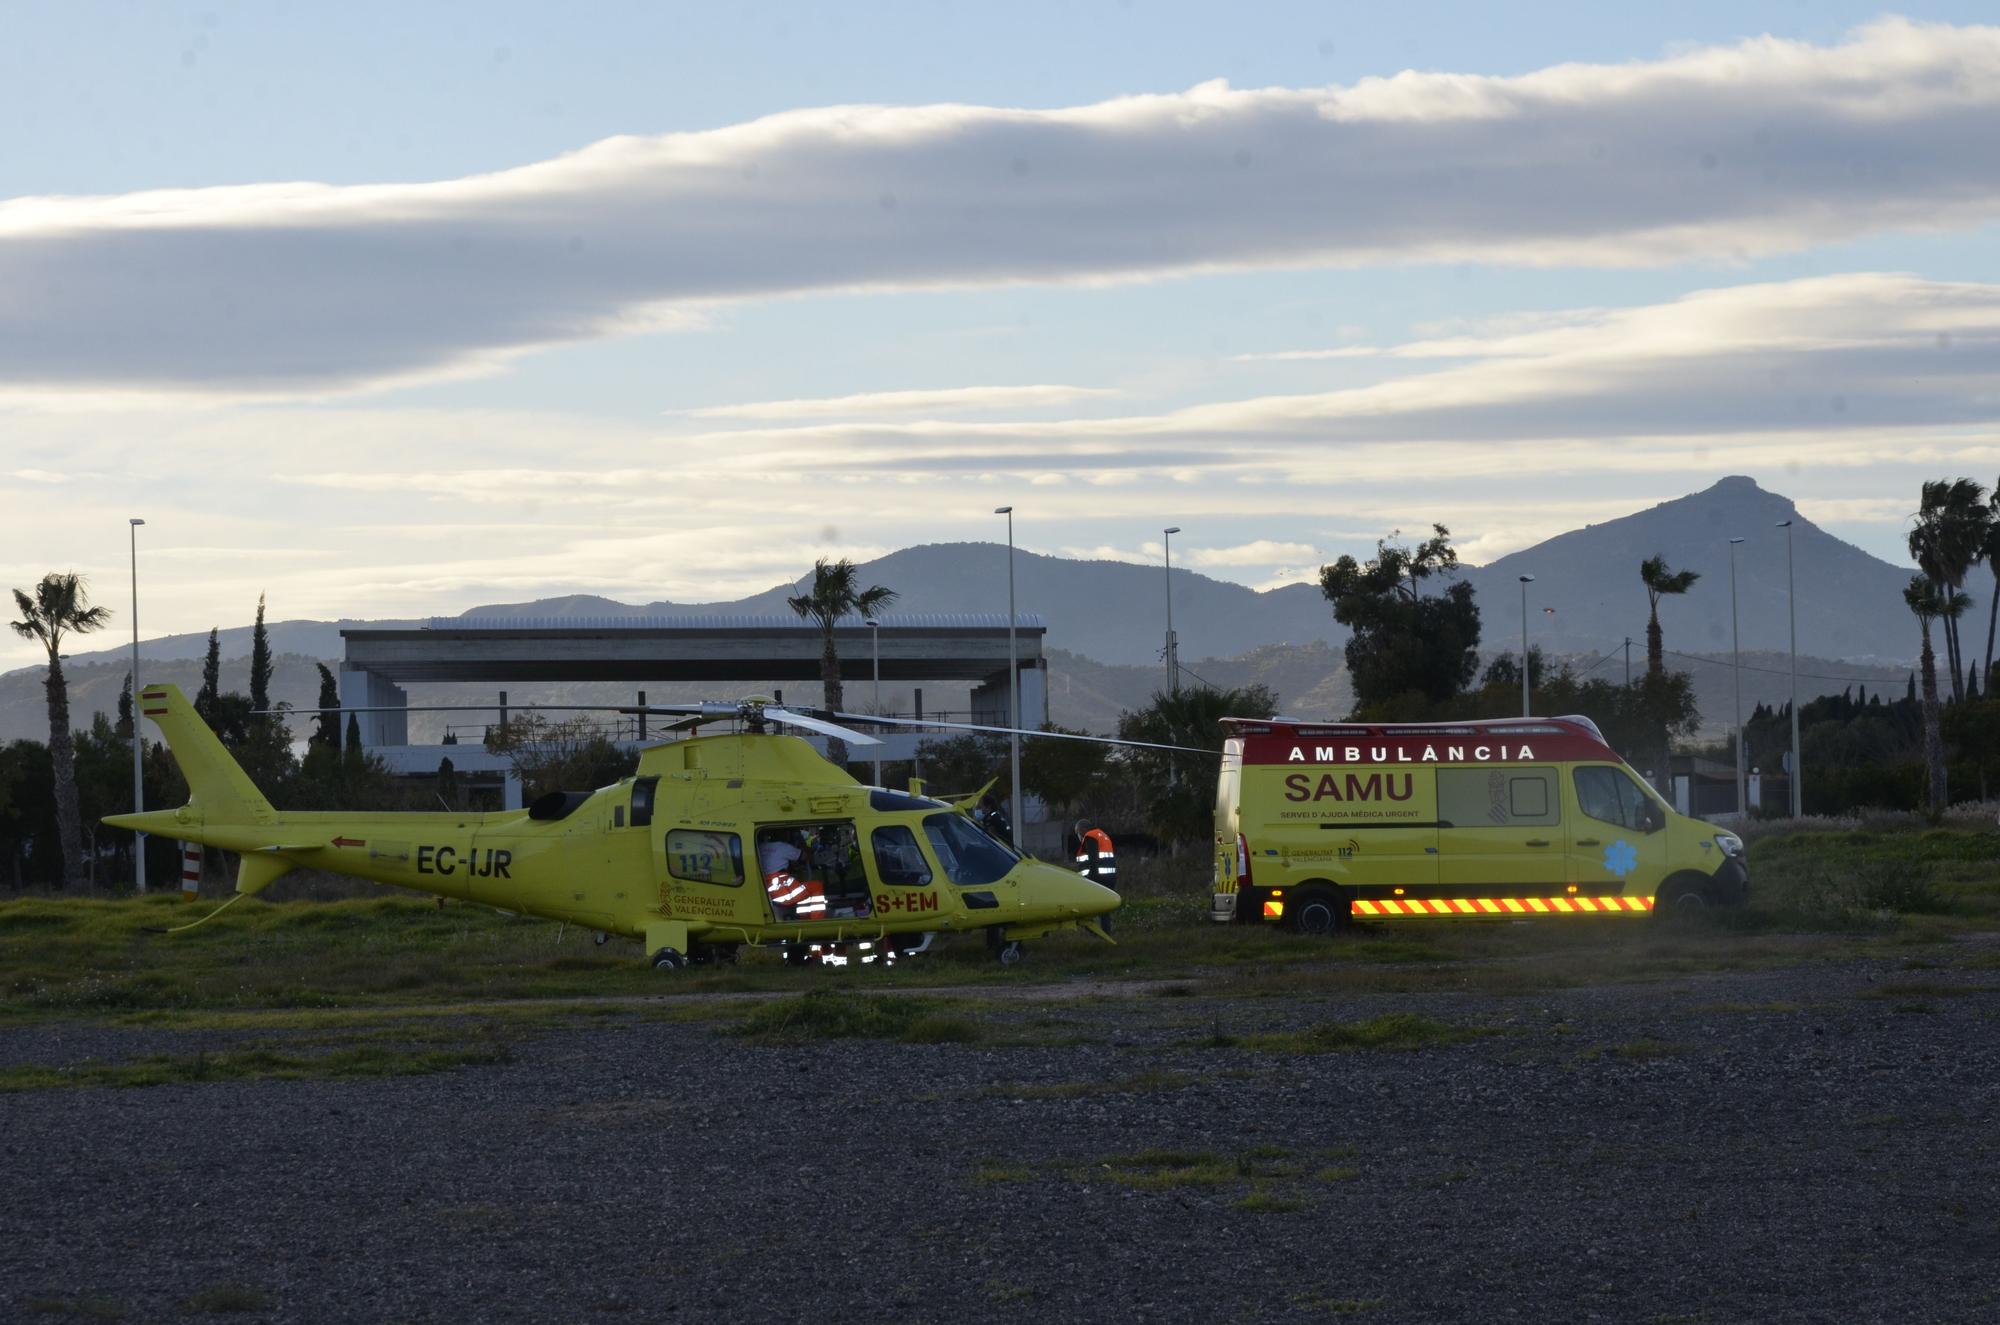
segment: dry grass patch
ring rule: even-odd
[[[1306,1053],[1338,1052],[1365,1049],[1414,1049],[1458,1043],[1498,1033],[1494,1029],[1454,1026],[1411,1013],[1392,1013],[1365,1020],[1348,1022],[1325,1022],[1303,1030],[1241,1036],[1241,1046],[1255,1050]]]

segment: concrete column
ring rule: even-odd
[[[361,669],[348,669],[344,664],[337,681],[343,710],[406,706],[408,693],[383,676]],[[399,712],[364,712],[356,714],[363,747],[369,749],[385,746],[401,746],[409,744],[407,715]],[[342,713],[343,739],[346,716]]]

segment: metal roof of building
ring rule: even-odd
[[[761,614],[676,614],[672,615],[512,617],[431,617],[423,625],[424,630],[567,631],[649,631],[780,630],[819,631],[818,623],[792,615]],[[879,618],[883,629],[906,630],[1006,629],[1010,618],[999,613],[894,613]],[[1046,619],[1037,613],[1019,613],[1013,622],[1019,630],[1047,630]],[[867,618],[845,615],[835,624],[838,629],[867,629]]]
[[[668,615],[433,618],[422,628],[345,628],[345,672],[363,671],[398,684],[417,682],[722,681],[737,683],[819,680],[824,646],[818,624],[788,614],[672,614]],[[1047,627],[1041,615],[1021,615],[1011,641],[1004,614],[912,613],[886,615],[878,632],[859,617],[842,618],[835,630],[843,678],[873,678],[878,661],[883,681],[919,683],[954,680],[984,683],[1009,668],[1039,668]]]

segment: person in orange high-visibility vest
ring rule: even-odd
[[[823,883],[808,876],[806,854],[800,833],[785,831],[767,835],[759,848],[759,863],[773,907],[774,918],[781,923],[826,918],[827,906]]]
[[[1116,867],[1114,847],[1110,836],[1087,819],[1079,819],[1076,824],[1076,850],[1074,858],[1079,873],[1106,888],[1116,889]]]

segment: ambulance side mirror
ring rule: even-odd
[[[1640,826],[1643,832],[1649,835],[1665,828],[1665,816],[1663,811],[1655,802],[1647,801],[1642,806]]]

